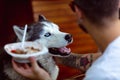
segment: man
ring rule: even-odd
[[[71,3],[71,7],[76,14],[81,25],[83,25],[83,28],[92,36],[99,48],[102,52],[102,56],[97,59],[88,70],[84,79],[85,80],[120,80],[120,62],[119,64],[120,58],[120,29],[119,12],[119,0],[75,0]],[[13,61],[13,66],[16,71],[22,75],[31,79],[36,80],[51,80],[49,74],[39,67],[34,58],[30,58],[31,63],[32,67],[30,67],[26,64],[25,63],[26,68],[20,67]],[[32,72],[30,73],[28,75],[28,72]],[[21,71],[22,70],[24,71]],[[45,76],[47,77],[44,77]]]

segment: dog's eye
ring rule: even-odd
[[[48,32],[49,33],[47,33],[43,36],[48,37],[52,34]]]

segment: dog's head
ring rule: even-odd
[[[28,25],[28,27],[26,37],[26,41],[37,41],[41,43],[47,47],[48,47],[50,53],[56,55],[65,56],[69,54],[70,53],[70,49],[66,48],[66,46],[70,44],[71,42],[72,44],[73,38],[72,40],[72,35],[68,33],[62,32],[59,30],[58,24],[57,26],[55,23],[49,21],[42,15],[39,16],[39,21],[32,24],[33,25]],[[16,26],[13,27],[13,28],[15,32],[15,33],[20,41],[21,41],[23,36],[24,28]]]

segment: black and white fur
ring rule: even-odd
[[[65,56],[69,55],[70,51],[70,49],[68,49],[64,46],[66,46],[73,42],[71,41],[73,40],[71,34],[63,32],[60,31],[58,25],[54,24],[54,23],[49,21],[42,15],[39,16],[39,21],[34,23],[30,25],[28,25],[28,27],[26,37],[26,41],[37,41],[41,43],[46,46],[49,50],[49,53],[48,53],[41,55],[38,61],[39,64],[47,71],[48,71],[51,76],[53,80],[56,80],[59,72],[59,69],[57,65],[56,65],[52,56]],[[0,69],[1,71],[0,76],[0,80],[29,80],[16,73],[12,67],[11,62],[11,56],[8,55],[4,53],[0,54],[2,55],[0,61],[1,59],[1,65]],[[17,26],[14,26],[13,28],[15,32],[15,33],[17,36],[19,41],[21,41],[22,40],[24,28],[21,28]]]

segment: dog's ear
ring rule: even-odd
[[[15,25],[14,24],[13,29],[14,31],[19,40],[22,41],[23,36],[24,32],[24,29],[21,28]],[[26,35],[26,40],[27,38],[27,33]]]
[[[39,15],[39,21],[42,21],[46,20],[45,16],[41,15]]]

